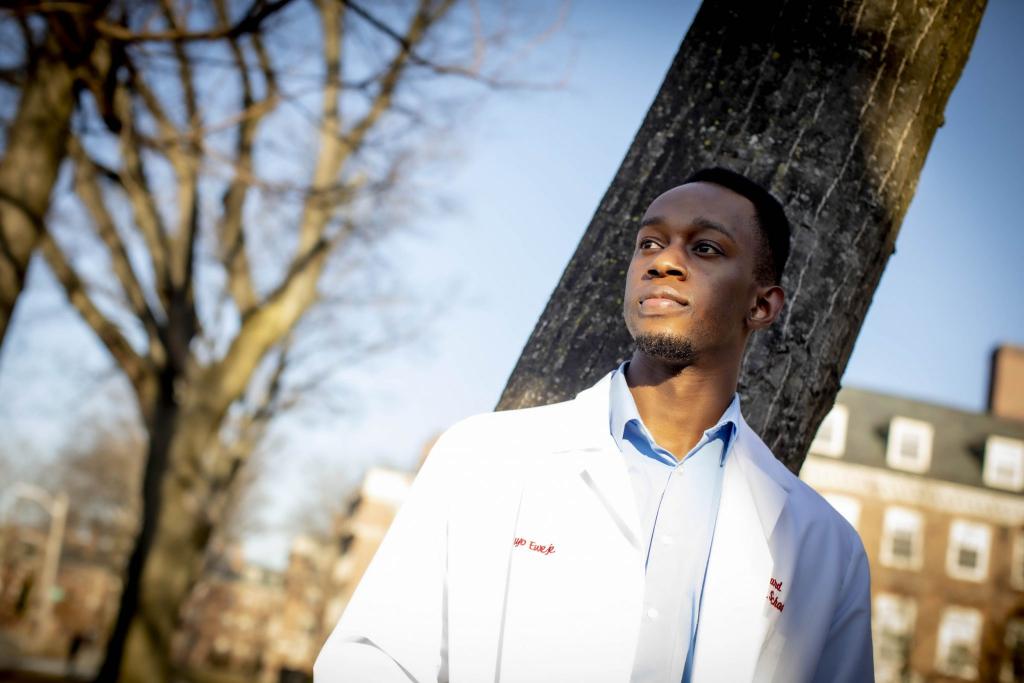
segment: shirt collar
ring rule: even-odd
[[[621,452],[625,452],[624,439],[627,426],[634,421],[640,432],[649,441],[652,448],[657,446],[647,430],[639,414],[625,378],[625,374],[629,361],[624,361],[612,375],[610,386],[609,417],[610,432]],[[720,464],[724,464],[725,459],[734,436],[737,432],[740,416],[740,402],[738,394],[734,394],[731,402],[714,426],[705,431],[702,437],[690,452],[694,452],[715,438],[722,438],[723,446]]]

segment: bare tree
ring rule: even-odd
[[[621,320],[623,281],[642,213],[653,199],[702,166],[725,165],[745,173],[772,189],[785,205],[793,227],[792,252],[783,283],[789,298],[779,322],[753,339],[746,355],[740,384],[746,418],[788,468],[798,472],[817,427],[833,403],[845,365],[895,240],[947,101],[970,52],[985,4],[984,0],[948,3],[854,0],[839,3],[770,1],[740,4],[723,0],[704,0],[643,123],[532,334],[502,395],[499,409],[565,400],[629,356],[632,343]]]
[[[322,0],[309,4],[259,0],[237,7],[225,0],[180,4],[166,1],[112,4],[88,19],[108,58],[101,90],[79,104],[63,147],[72,163],[73,195],[53,205],[43,226],[42,209],[32,211],[40,252],[79,315],[92,328],[130,384],[146,436],[139,531],[125,572],[125,588],[99,680],[161,681],[170,675],[169,645],[180,607],[203,565],[205,547],[237,499],[239,477],[270,417],[329,375],[304,337],[351,349],[367,341],[354,324],[333,338],[307,323],[330,316],[332,300],[373,296],[369,291],[338,289],[359,284],[353,275],[375,265],[374,244],[419,211],[409,195],[422,155],[445,129],[448,101],[470,95],[469,87],[519,85],[493,56],[521,57],[524,41],[503,11],[447,0],[413,0],[368,6],[349,0]],[[72,4],[39,2],[24,7],[44,19]],[[488,17],[498,19],[499,29],[485,32]],[[404,334],[404,329],[388,333],[384,343]]]

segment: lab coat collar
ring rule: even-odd
[[[624,461],[608,428],[610,384],[613,373],[609,373],[591,387],[579,393],[573,402],[576,429],[568,429],[564,432],[582,438],[575,449],[589,454],[579,474],[593,490],[630,542],[639,550],[640,527],[638,514]],[[748,485],[765,539],[769,541],[786,502],[790,485],[782,470],[782,466],[740,414],[731,459],[735,461]]]

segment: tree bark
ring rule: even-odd
[[[719,164],[743,172],[771,189],[785,206],[793,228],[792,251],[783,282],[788,301],[776,325],[752,338],[745,357],[740,384],[745,417],[789,469],[798,472],[816,429],[833,402],[853,344],[894,243],[949,96],[967,60],[985,5],[985,0],[911,2],[904,0],[854,0],[841,3],[768,1],[756,3],[705,0],[695,18],[644,121],[524,349],[498,404],[500,410],[566,400],[630,356],[632,344],[621,318],[623,282],[639,221],[649,202],[697,168]]]

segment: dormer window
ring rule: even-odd
[[[991,487],[1014,491],[1024,491],[1024,441],[993,435],[986,440],[983,472],[983,479],[985,484]]]
[[[810,448],[811,453],[833,457],[840,457],[844,454],[847,430],[848,416],[848,409],[843,404],[835,404],[820,426]]]
[[[894,417],[891,421],[889,430],[886,459],[889,466],[893,468],[918,473],[922,473],[928,470],[931,461],[933,437],[933,427],[930,423],[903,417]]]

